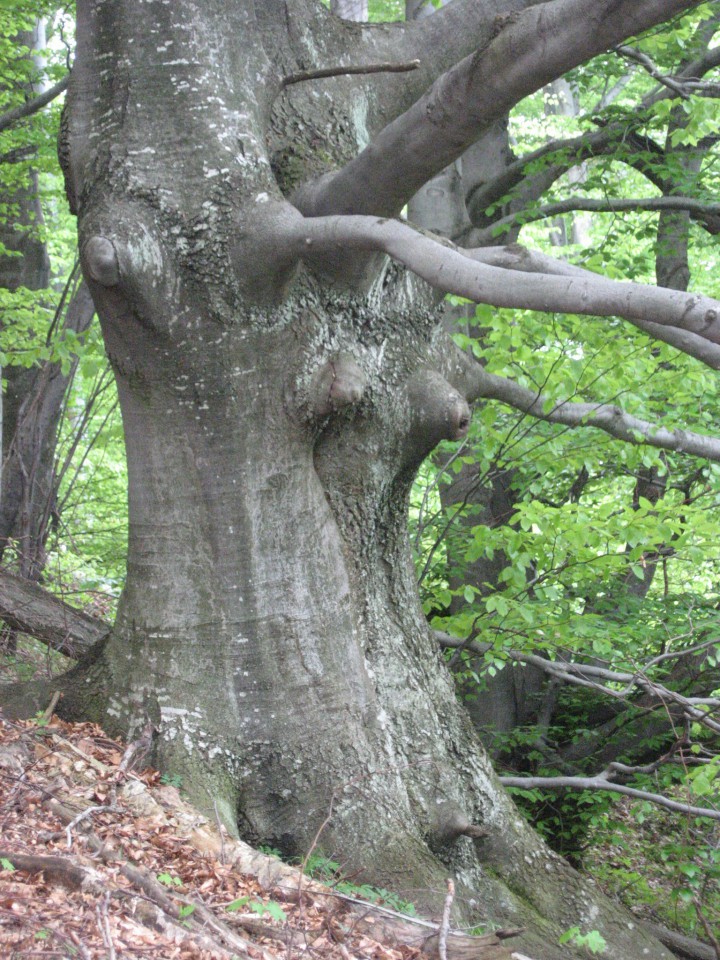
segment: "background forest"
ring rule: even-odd
[[[709,943],[720,958],[720,713],[720,464],[648,444],[642,427],[614,418],[603,405],[619,403],[630,416],[674,429],[716,434],[720,408],[713,369],[621,323],[482,307],[453,299],[446,314],[458,343],[481,360],[487,372],[512,378],[541,409],[531,417],[491,400],[477,405],[467,440],[442,447],[424,466],[412,496],[410,525],[424,608],[457,678],[458,688],[515,799],[549,844],[636,910]],[[96,617],[111,620],[124,577],[127,527],[124,448],[115,388],[90,300],[78,272],[74,220],[69,214],[56,153],[62,88],[73,53],[72,5],[40,0],[1,0],[0,7],[0,355],[3,371],[3,472],[0,505],[0,553],[3,569],[35,582]],[[720,11],[706,2],[692,15],[588,63],[520,104],[504,125],[423,190],[407,213],[415,222],[457,240],[473,230],[473,246],[520,242],[579,267],[620,278],[720,296],[717,99],[720,89]],[[60,652],[23,635],[9,616],[0,641],[2,679],[63,671],[71,646]],[[407,12],[400,0],[369,0],[370,20],[400,20]],[[430,14],[432,5],[408,2],[408,16]],[[456,201],[469,195],[470,222]],[[44,109],[28,111],[47,92]]]

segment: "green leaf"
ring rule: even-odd
[[[249,901],[249,897],[245,896],[237,899],[226,905],[225,909],[230,912],[239,910],[246,905]]]

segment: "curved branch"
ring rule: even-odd
[[[18,121],[38,112],[55,99],[67,88],[69,81],[69,73],[59,81],[59,82],[37,97],[0,115],[0,133]]]
[[[359,216],[331,216],[293,219],[285,239],[298,257],[305,259],[318,269],[342,276],[342,259],[348,250],[386,253],[440,291],[499,307],[600,316],[612,316],[690,331],[705,340],[720,345],[720,302],[704,296],[626,282],[613,281],[590,273],[582,276],[561,276],[515,273],[474,260],[472,256],[400,221]]]
[[[652,424],[627,413],[615,404],[556,401],[502,377],[487,373],[478,364],[476,391],[476,396],[500,401],[535,418],[572,427],[595,427],[614,437],[633,444],[645,444],[661,449],[689,454],[720,463],[720,439],[679,429],[670,429]]]
[[[640,159],[632,151],[651,152],[659,164],[665,158],[662,149],[648,137],[642,136],[624,123],[605,124],[601,129],[574,137],[550,141],[534,151],[514,161],[492,181],[480,184],[469,192],[467,199],[468,215],[473,223],[481,223],[487,220],[486,210],[505,197],[525,180],[529,180],[538,175],[530,172],[538,162],[556,155],[541,172],[544,179],[554,182],[570,169],[588,160],[612,154],[614,160],[627,164],[636,169],[660,190],[666,190],[668,182],[653,169],[653,162],[645,156]],[[643,117],[637,117],[639,124]]]
[[[399,211],[424,183],[462,154],[489,125],[523,98],[559,75],[633,35],[694,7],[698,0],[549,0],[498,22],[499,33],[488,45],[446,72],[420,100],[381,131],[369,147],[337,173],[301,190],[296,201],[303,212],[313,215],[337,213],[371,213],[391,215]]]
[[[716,733],[720,733],[720,723],[714,720],[710,711],[702,710],[702,706],[717,709],[720,703],[717,698],[689,698],[659,683],[650,680],[641,670],[647,669],[647,664],[635,673],[630,673],[587,664],[558,660],[550,660],[538,655],[511,649],[506,652],[511,660],[535,667],[554,679],[572,685],[586,687],[615,700],[626,703],[633,688],[637,688],[650,698],[662,705],[676,704],[680,712],[689,719],[699,723]],[[442,649],[451,649],[459,652],[466,651],[482,657],[493,645],[470,639],[463,640],[435,630],[434,635]],[[606,684],[625,684],[625,690]]]
[[[686,100],[691,100],[690,94],[673,78],[662,73],[649,57],[640,51],[628,45],[620,45],[616,48],[616,52],[626,59],[634,62],[640,64],[648,74],[675,94]]]
[[[518,244],[510,244],[502,247],[483,247],[466,251],[472,259],[505,269],[561,276],[585,276],[591,279],[598,276],[592,272],[538,252],[529,250]],[[659,340],[698,360],[713,369],[720,370],[720,347],[702,337],[688,331],[671,326],[663,326],[652,321],[636,319],[632,321],[635,326],[654,339]]]
[[[699,816],[720,821],[720,810],[700,807],[676,801],[662,795],[615,783],[602,774],[594,777],[559,776],[555,777],[516,777],[502,776],[498,778],[504,786],[525,789],[548,789],[599,790],[618,793],[637,799],[645,800],[673,811],[693,816]]]

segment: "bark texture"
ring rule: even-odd
[[[148,0],[105,0],[79,0],[77,60],[70,85],[63,150],[68,191],[78,215],[82,260],[117,379],[127,439],[130,509],[128,577],[113,634],[64,680],[63,710],[98,717],[110,729],[130,736],[154,722],[156,762],[182,777],[195,800],[248,840],[268,842],[289,854],[304,854],[315,841],[347,867],[408,896],[426,910],[439,911],[449,871],[458,879],[462,914],[528,927],[521,949],[540,960],[573,955],[556,940],[570,926],[601,930],[614,960],[670,956],[540,842],[504,795],[461,707],[421,614],[406,536],[406,499],[416,468],[440,440],[463,437],[469,416],[466,395],[475,385],[440,326],[433,293],[378,253],[372,237],[348,258],[342,224],[304,221],[285,194],[357,155],[381,125],[407,107],[452,55],[458,59],[497,29],[493,16],[525,5],[458,1],[439,14],[434,52],[425,19],[407,30],[345,23],[312,1]],[[427,63],[408,78],[335,78],[283,88],[282,79],[303,69],[395,58],[427,50]],[[656,4],[642,0],[627,29],[647,19]],[[575,10],[580,0],[541,5]],[[336,210],[332,188],[322,196]]]

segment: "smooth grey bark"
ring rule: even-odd
[[[478,38],[480,48],[443,75],[426,94],[376,136],[372,145],[336,174],[295,195],[298,207],[309,216],[358,213],[394,216],[421,186],[456,159],[498,119],[529,93],[631,34],[641,32],[656,23],[690,9],[696,3],[683,0],[597,0],[590,6],[586,0],[551,0],[538,6],[527,4],[520,12],[496,18]],[[419,20],[414,29],[433,24],[434,17]],[[454,3],[435,16],[452,15]]]
[[[301,219],[280,190],[313,175],[318,152],[356,152],[363,123],[403,108],[392,83],[339,81],[332,98],[323,95],[325,81],[280,93],[282,78],[298,70],[312,50],[340,43],[327,13],[303,1],[145,3],[142,23],[132,0],[79,0],[77,58],[70,87],[64,150],[68,191],[78,218],[82,259],[118,383],[128,452],[130,515],[128,577],[113,634],[63,681],[63,710],[97,717],[111,730],[131,736],[150,719],[156,724],[155,759],[164,769],[181,775],[192,797],[250,840],[269,842],[290,854],[305,853],[331,812],[319,844],[342,863],[434,910],[442,902],[448,870],[458,878],[469,913],[528,925],[523,949],[540,960],[574,955],[556,941],[570,925],[601,930],[614,960],[669,955],[541,844],[500,789],[435,650],[420,608],[406,537],[406,498],[417,466],[442,438],[457,439],[466,432],[472,378],[440,327],[433,293],[384,260],[374,227],[360,281],[348,280],[344,262],[355,248],[340,224]],[[447,7],[473,15],[478,37],[491,27],[475,3]],[[382,35],[370,31],[365,54],[369,63]],[[358,103],[358,89],[373,91],[367,103]],[[295,153],[282,152],[293,133]],[[429,256],[444,248],[430,240]]]

